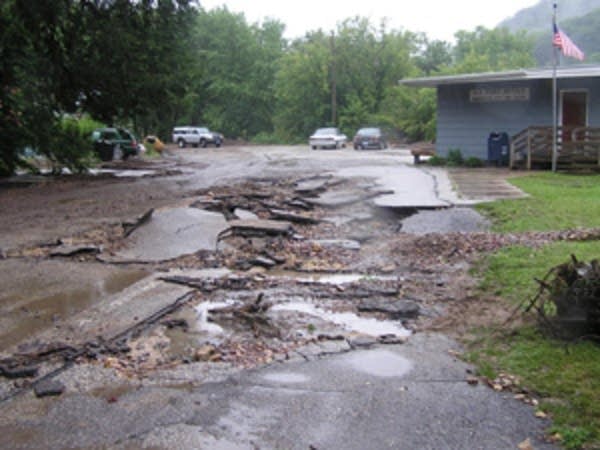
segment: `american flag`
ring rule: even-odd
[[[584,52],[579,49],[567,35],[554,24],[553,45],[558,48],[562,51],[563,55],[567,56],[583,61],[585,57]]]

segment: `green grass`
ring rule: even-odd
[[[538,285],[534,279],[543,279],[550,269],[560,264],[568,262],[571,254],[575,255],[579,261],[589,261],[596,258],[600,258],[600,241],[591,241],[589,242],[557,242],[538,249],[516,246],[505,249],[487,258],[483,266],[484,270],[480,272],[482,279],[480,286],[485,292],[500,296],[510,301],[514,306],[530,298],[537,293]]]
[[[537,393],[540,398],[539,409],[551,415],[554,424],[549,432],[561,434],[563,445],[568,448],[580,448],[586,443],[592,448],[597,448],[600,443],[600,346],[587,342],[569,345],[547,338],[531,327],[523,327],[514,334],[492,337],[470,354],[470,359],[482,367],[481,373],[491,378],[500,370],[519,376],[522,385]]]
[[[506,200],[479,205],[478,210],[493,220],[495,231],[511,232],[560,230],[581,227],[600,227],[600,175],[577,175],[545,173],[511,179],[511,183],[528,193],[530,197],[517,200]]]
[[[549,433],[559,433],[566,448],[600,448],[600,346],[589,342],[566,343],[554,340],[542,334],[532,326],[525,325],[509,333],[478,333],[485,338],[470,343],[469,359],[477,364],[481,374],[492,378],[501,370],[521,377],[522,384],[537,393],[541,399],[539,408],[551,415],[554,424]],[[491,218],[497,231],[510,232],[557,230],[579,227],[600,228],[600,175],[537,174],[514,179],[510,181],[531,195],[526,199],[491,203],[480,206],[479,210]],[[484,293],[497,295],[507,300],[507,308],[512,308],[529,300],[537,293],[538,286],[534,279],[543,278],[552,267],[568,261],[572,253],[583,262],[600,257],[600,241],[584,242],[557,242],[538,249],[519,247],[508,248],[486,258],[479,273],[482,279],[480,288]]]

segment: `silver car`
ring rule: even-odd
[[[338,128],[329,127],[329,128],[318,128],[313,135],[309,137],[309,144],[312,148],[314,150],[318,148],[333,148],[337,149],[346,147],[347,136],[341,133]]]
[[[213,144],[217,147],[220,147],[223,141],[223,135],[219,133],[210,131],[207,127],[195,127],[189,126],[187,127],[174,127],[172,134],[172,139],[180,148],[184,148],[185,146],[190,144],[194,147],[205,147],[209,144]]]

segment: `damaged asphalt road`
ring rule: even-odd
[[[461,307],[474,304],[469,266],[481,253],[520,241],[532,246],[560,237],[547,234],[498,237],[485,232],[487,223],[471,209],[454,207],[477,201],[476,195],[460,199],[445,172],[412,167],[408,152],[307,151],[302,147],[232,147],[212,151],[180,150],[159,162],[128,162],[122,173],[113,164],[110,175],[35,180],[24,187],[6,186],[0,192],[2,238],[0,322],[0,448],[301,448],[514,448],[528,438],[536,448],[552,448],[542,440],[546,423],[536,418],[532,407],[514,399],[512,390],[498,393],[473,376],[470,367],[457,359],[458,345],[433,329],[447,331],[463,318]]]

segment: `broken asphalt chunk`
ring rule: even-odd
[[[229,227],[228,229],[220,233],[219,239],[228,235],[242,236],[246,237],[259,236],[264,236],[291,235],[294,231],[291,223],[285,221],[263,220],[235,220],[228,223]]]
[[[322,247],[329,248],[338,248],[346,250],[361,250],[361,245],[358,241],[346,239],[323,239],[319,240],[313,240],[309,242],[315,243]]]
[[[0,374],[5,377],[11,379],[24,378],[33,377],[37,376],[38,372],[38,366],[19,366],[11,367],[7,365],[0,365]]]
[[[101,248],[97,246],[91,245],[62,245],[51,251],[50,256],[53,257],[67,257],[76,255],[81,254],[96,254],[101,252]]]
[[[319,192],[325,190],[329,186],[329,182],[332,180],[333,176],[317,176],[319,177],[308,178],[310,179],[299,180],[296,184],[295,191],[299,193],[306,193]]]
[[[275,220],[283,220],[296,223],[305,224],[315,224],[319,223],[319,220],[305,214],[297,213],[289,211],[278,209],[270,209],[271,218]]]
[[[132,222],[128,222],[122,223],[125,231],[124,235],[125,237],[129,236],[132,232],[140,226],[148,222],[152,216],[154,212],[154,208],[151,208]]]
[[[354,349],[357,348],[367,348],[371,347],[377,343],[377,338],[370,336],[362,335],[347,339],[349,346]]]
[[[235,208],[233,214],[237,219],[242,220],[259,220],[258,216],[252,212],[245,209],[239,208]]]
[[[49,396],[57,396],[62,394],[65,390],[65,386],[61,383],[55,380],[43,380],[35,385],[34,389],[35,395],[39,398]]]
[[[290,206],[290,207],[299,209],[308,210],[312,210],[313,206],[306,202],[301,199],[296,198],[294,199],[286,202],[286,205]]]
[[[398,336],[394,334],[386,334],[378,337],[377,340],[378,343],[386,345],[404,344],[407,342],[407,338],[403,336]]]
[[[147,223],[141,224],[126,238],[124,247],[116,252],[114,257],[101,255],[100,260],[111,262],[146,262],[165,261],[202,250],[215,251],[217,246],[217,236],[227,228],[227,223],[222,214],[188,207],[181,207],[155,211]]]
[[[389,316],[390,318],[395,320],[409,318],[414,318],[418,316],[420,312],[420,308],[418,304],[411,300],[382,301],[381,299],[371,299],[367,298],[362,300],[357,307],[358,310],[362,312],[380,312]]]
[[[269,258],[260,256],[250,260],[249,262],[251,265],[263,267],[267,268],[271,268],[277,265],[277,262]]]

